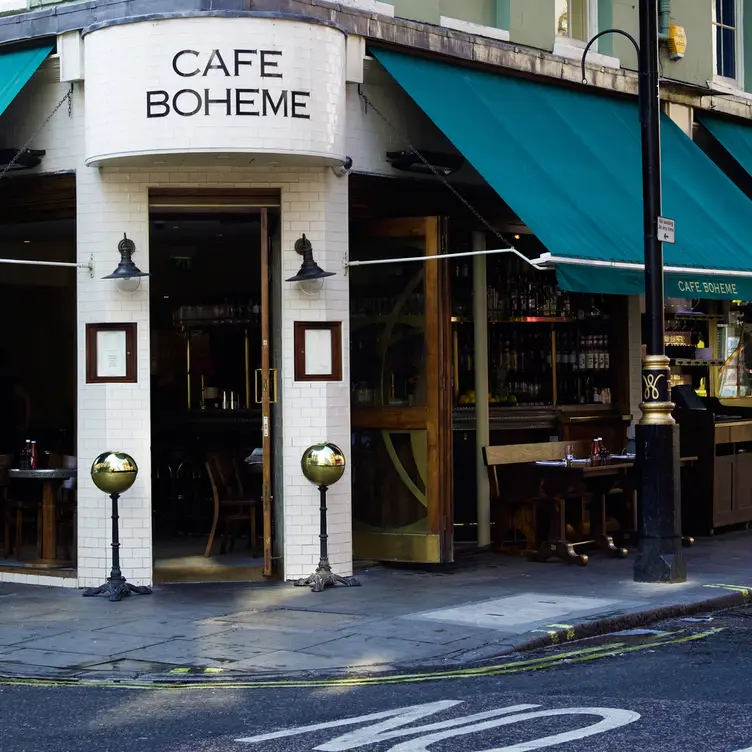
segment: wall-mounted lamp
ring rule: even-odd
[[[121,258],[116,269],[110,274],[102,278],[105,279],[114,279],[117,283],[117,288],[120,292],[127,293],[132,293],[139,289],[140,285],[140,278],[149,276],[149,272],[143,272],[133,263],[132,256],[135,251],[135,243],[125,235],[118,245],[118,249]]]
[[[321,290],[323,286],[323,280],[327,277],[335,276],[335,273],[323,271],[313,259],[313,249],[311,243],[303,233],[302,237],[295,242],[294,248],[297,253],[303,257],[303,261],[299,271],[296,275],[286,280],[288,282],[296,282],[301,290],[309,294],[312,294]]]

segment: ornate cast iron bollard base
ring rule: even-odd
[[[99,587],[86,589],[82,594],[85,598],[107,593],[111,602],[117,602],[133,594],[151,594],[152,590],[145,586],[135,586],[127,582],[123,576],[120,567],[119,549],[120,549],[118,520],[119,521],[118,507],[119,493],[111,493],[110,497],[112,501],[112,568],[108,580]]]
[[[152,590],[148,587],[144,586],[135,586],[129,583],[122,576],[119,580],[111,577],[102,585],[96,588],[88,588],[83,593],[83,597],[89,597],[107,594],[111,602],[116,602],[121,601],[123,597],[127,597],[133,594],[152,594]]]
[[[327,501],[326,497],[328,486],[319,485],[320,499],[320,560],[316,571],[308,577],[299,579],[295,582],[295,586],[311,586],[311,592],[321,592],[327,587],[334,587],[339,584],[348,587],[357,587],[361,584],[355,577],[343,577],[332,572],[328,559],[327,508]]]
[[[348,587],[358,587],[362,584],[354,577],[343,577],[332,572],[330,566],[327,562],[322,561],[314,573],[306,578],[302,578],[295,582],[295,586],[311,586],[311,592],[321,592],[327,587],[334,587],[337,585],[342,585]]]

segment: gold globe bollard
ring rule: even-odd
[[[302,578],[295,582],[295,586],[310,586],[312,592],[321,592],[327,587],[333,587],[339,584],[349,587],[360,586],[360,582],[353,577],[342,577],[332,572],[328,559],[327,508],[327,491],[329,486],[339,481],[344,473],[346,465],[344,454],[335,444],[323,443],[309,447],[304,453],[301,462],[301,466],[304,476],[312,483],[318,486],[320,494],[320,560],[316,571],[307,578]]]
[[[119,547],[118,502],[120,494],[128,490],[134,483],[138,473],[137,464],[131,456],[123,452],[105,452],[95,459],[91,468],[91,477],[98,489],[110,495],[112,502],[112,569],[107,581],[99,587],[86,589],[83,593],[84,598],[107,593],[111,602],[119,601],[133,593],[140,594],[151,594],[151,588],[143,586],[135,586],[127,582],[123,576],[120,568]]]

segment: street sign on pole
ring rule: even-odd
[[[659,241],[661,242],[675,244],[675,222],[674,220],[658,216],[657,221],[657,232]]]

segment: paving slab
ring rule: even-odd
[[[219,634],[233,630],[233,624],[217,620],[212,623],[207,623],[207,620],[197,621],[182,620],[163,616],[161,619],[143,619],[125,622],[121,621],[115,624],[99,626],[91,630],[93,634],[101,633],[108,634],[138,636],[146,638],[154,638],[152,642],[167,639],[195,639]],[[2,644],[2,632],[0,628],[0,644]]]
[[[165,638],[111,633],[99,630],[94,632],[90,631],[73,631],[39,639],[28,640],[24,646],[28,648],[49,651],[56,651],[71,653],[86,653],[90,652],[102,655],[114,655],[138,648],[144,648],[163,642]]]
[[[357,571],[362,588],[338,588],[316,593],[284,583],[233,583],[155,587],[151,596],[129,598],[120,603],[82,598],[79,591],[0,583],[0,676],[82,676],[90,668],[93,676],[160,672],[160,667],[178,667],[182,670],[222,669],[221,675],[347,671],[363,673],[415,666],[443,666],[491,660],[512,650],[644,624],[653,619],[752,598],[752,533],[739,532],[703,540],[687,551],[688,582],[674,585],[635,583],[632,579],[633,559],[615,560],[593,555],[587,568],[571,567],[555,560],[543,565],[487,553],[462,557],[456,564],[432,569],[376,567]]]
[[[87,653],[77,652],[79,653],[66,652],[54,649],[46,650],[30,648],[20,648],[18,649],[0,654],[0,668],[4,663],[56,668],[75,669],[91,664],[100,662],[106,659],[108,655],[96,653],[92,650]]]
[[[326,630],[313,630],[307,631],[300,629],[296,632],[284,631],[284,632],[265,629],[239,627],[234,629],[216,634],[211,638],[213,644],[255,649],[262,650],[278,650],[293,651],[302,650],[334,640],[342,636],[341,632],[334,632]]]
[[[199,641],[173,640],[171,642],[149,647],[132,650],[121,654],[117,657],[131,660],[155,662],[177,666],[198,667],[225,667],[233,662],[224,647]],[[243,660],[271,652],[246,648],[242,656]]]

